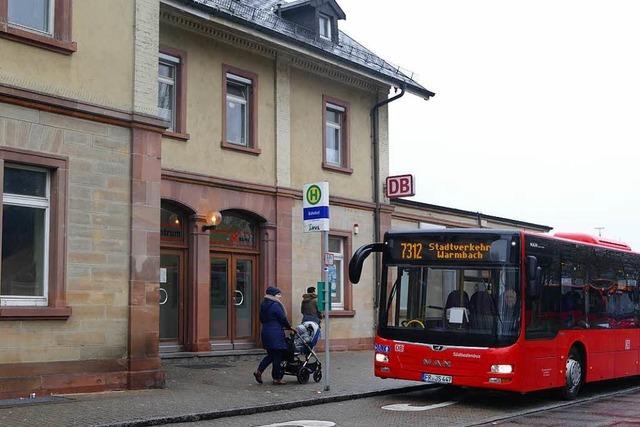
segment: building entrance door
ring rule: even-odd
[[[166,250],[162,250],[161,261],[159,298],[160,310],[160,322],[159,335],[163,346],[179,346],[183,343],[184,315],[183,311],[184,279],[184,257],[182,251]]]
[[[255,305],[257,257],[253,255],[231,254],[227,255],[214,253],[211,257],[211,299],[210,310],[212,347],[219,350],[228,349],[243,349],[255,347],[256,339],[256,332]]]

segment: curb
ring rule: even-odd
[[[331,396],[323,397],[315,399],[296,401],[262,406],[256,406],[215,411],[154,418],[142,419],[98,425],[94,427],[139,427],[154,426],[166,424],[193,422],[238,416],[292,409],[308,406],[312,406],[378,396],[412,392],[432,388],[439,385],[430,384],[407,387]]]

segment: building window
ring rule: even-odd
[[[76,51],[76,43],[71,41],[72,0],[0,0],[0,23],[5,21],[6,25],[0,25],[0,37],[6,38],[66,54],[70,54]]]
[[[252,250],[257,249],[258,235],[256,222],[247,216],[237,212],[231,211],[224,211],[222,217],[222,222],[210,231],[210,245],[213,247],[226,247],[240,249],[248,249]]]
[[[165,136],[182,140],[188,140],[189,136],[186,131],[186,52],[170,48],[162,47],[159,54],[158,77],[158,115],[169,123],[169,127],[165,132]]]
[[[320,14],[319,19],[319,34],[321,39],[332,41],[332,31],[331,18],[328,16]]]
[[[0,281],[0,319],[56,319],[67,318],[72,312],[67,306],[64,291],[65,261],[65,214],[68,161],[62,157],[3,147],[0,151],[1,207],[2,211]]]
[[[52,35],[54,16],[54,0],[8,0],[8,23],[12,25],[18,26],[29,30]]]
[[[351,173],[349,166],[349,153],[348,128],[349,124],[348,119],[348,104],[328,97],[324,97],[324,144],[323,167],[343,172]]]
[[[227,73],[227,92],[226,99],[227,103],[226,122],[226,138],[227,142],[247,147],[249,143],[249,102],[251,86],[251,81],[242,77]]]
[[[223,69],[224,83],[224,94],[223,98],[224,104],[223,112],[224,116],[223,127],[223,148],[235,149],[256,154],[260,153],[256,143],[256,116],[255,112],[257,88],[257,78],[255,74],[233,68],[225,65]]]
[[[6,164],[4,168],[2,220],[2,253],[0,295],[3,305],[22,305],[35,306],[48,305],[47,293],[48,289],[48,259],[49,221],[50,196],[49,189],[49,174],[47,170],[16,165]]]
[[[345,108],[329,103],[326,103],[326,160],[329,165],[342,166],[342,161],[343,155],[342,151],[343,127],[343,121],[345,113]]]
[[[158,112],[160,117],[170,123],[168,130],[174,132],[176,128],[176,107],[177,85],[177,72],[180,62],[180,58],[160,53],[158,84]]]

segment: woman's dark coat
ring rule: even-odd
[[[282,306],[279,302],[265,298],[262,303],[260,309],[260,320],[262,324],[262,328],[261,337],[264,349],[287,349],[283,327],[288,329],[291,327],[286,317],[285,312]]]

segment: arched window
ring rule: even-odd
[[[222,213],[222,223],[210,231],[210,242],[211,246],[232,248],[239,249],[257,249],[257,229],[256,222],[248,216],[238,212],[230,211],[226,211]]]
[[[161,206],[161,240],[163,244],[176,245],[182,246],[186,244],[186,216],[179,207],[163,200]]]

